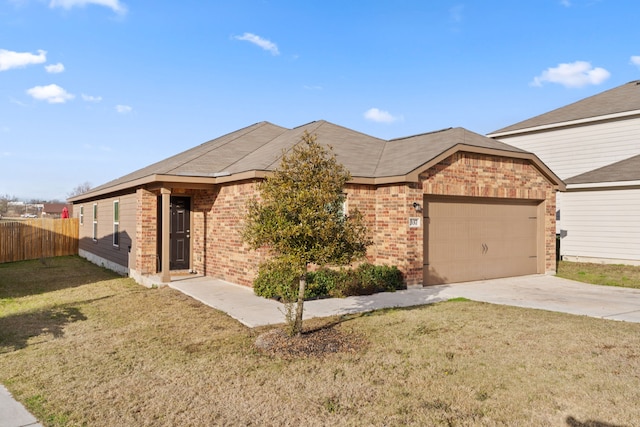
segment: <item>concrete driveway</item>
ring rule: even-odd
[[[640,289],[636,289],[594,285],[577,282],[552,276],[540,275],[527,276],[489,280],[448,285],[442,292],[447,295],[463,297],[476,301],[561,312],[600,318],[640,323]]]
[[[396,292],[354,297],[325,299],[305,302],[304,319],[362,312],[386,308],[423,305],[461,297],[476,301],[561,312],[629,322],[640,322],[640,290],[590,285],[546,275],[527,276],[415,288]],[[189,277],[172,281],[170,286],[210,306],[225,312],[249,327],[284,323],[284,307],[278,302],[255,296],[250,288],[206,277]]]

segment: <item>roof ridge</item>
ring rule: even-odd
[[[196,156],[190,158],[170,169],[166,172],[170,172],[180,168],[190,162],[200,157],[204,154],[208,153],[216,149],[224,146],[260,128],[269,124],[274,125],[266,121],[261,121],[229,133],[205,142],[186,151],[193,150],[198,147],[211,143],[224,137],[236,133],[241,132],[234,138],[232,138],[227,142],[215,147],[213,147],[208,150],[204,151],[204,153],[200,153]],[[180,153],[176,154],[179,155]]]
[[[318,122],[317,120],[312,120],[314,121],[309,122],[296,126],[290,129],[292,130],[304,127],[305,126]],[[324,120],[320,120],[318,121],[322,121]]]
[[[389,142],[401,140],[408,139],[420,136],[433,134],[448,131],[457,128],[451,127],[447,127],[449,128],[445,128],[433,131],[421,133],[402,137],[394,138],[387,141]]]
[[[374,176],[377,171],[384,152],[385,151],[388,140],[373,136],[369,134],[362,132],[337,124],[323,120],[324,124],[328,124],[339,128],[347,130],[347,131],[356,133],[360,135],[366,136],[366,137],[381,141],[385,144],[381,151],[380,149],[380,154],[377,159],[375,168],[374,169]]]
[[[388,143],[389,143],[389,140],[384,140],[384,145],[376,161],[376,164],[373,173],[374,176],[377,175],[379,167],[385,152],[386,152]]]
[[[394,142],[406,140],[417,137],[421,136],[430,135],[438,133],[448,131],[454,128],[450,127],[434,131],[417,134],[409,136],[402,137],[390,139],[385,141],[385,145],[379,156],[374,170],[374,174],[377,174],[381,163],[388,149],[392,149],[389,147],[389,143]]]
[[[252,154],[259,149],[265,146],[275,139],[281,136],[285,133],[291,130],[291,129],[284,128],[284,132],[281,133],[265,142],[255,149],[247,153],[246,154],[235,161],[227,165],[227,169],[228,169],[235,164],[239,163],[239,162],[247,157]],[[266,124],[271,124],[275,126],[279,126],[273,124],[269,122],[263,122]]]
[[[327,122],[323,120],[317,121],[312,121],[308,123],[304,124],[288,130],[289,132],[294,131],[303,127],[315,124],[317,124],[313,130],[317,130],[320,127]],[[282,150],[282,156],[277,157],[276,159],[267,166],[267,169],[273,167],[276,163],[280,162],[282,158],[298,144],[296,141],[293,145],[286,149]],[[279,138],[282,134],[278,136]]]
[[[356,133],[371,138],[386,142],[387,140],[359,131],[331,122],[324,120],[320,120],[323,122],[330,125],[344,129],[350,132]]]
[[[347,130],[345,131],[356,133],[360,135],[380,141],[384,143],[384,147],[380,150],[380,154],[377,159],[375,168],[374,169],[374,174],[376,173],[386,147],[388,140],[387,140],[359,131],[322,119],[320,120],[311,122],[307,124],[315,123],[319,123],[315,129],[319,129],[322,125],[330,125],[342,129]],[[268,166],[273,166],[273,163],[270,165]],[[302,125],[298,127],[306,126]]]

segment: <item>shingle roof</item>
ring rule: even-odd
[[[338,161],[346,167],[354,178],[372,179],[403,176],[411,173],[455,147],[468,151],[495,150],[509,156],[533,158],[539,162],[532,154],[501,142],[461,128],[451,128],[439,131],[390,140],[380,139],[321,120],[312,122],[292,129],[288,129],[266,122],[260,122],[212,140],[97,187],[85,194],[71,199],[76,201],[94,195],[105,193],[117,187],[121,189],[142,179],[160,175],[165,181],[169,175],[180,179],[232,176],[254,171],[273,171],[278,165],[283,153],[299,143],[304,132],[316,135],[319,143],[331,146]]]
[[[492,132],[489,135],[499,134],[532,128],[534,127],[561,123],[633,111],[640,111],[640,80],[636,80],[581,100],[568,105]]]
[[[203,176],[212,176],[212,174],[226,170],[229,165],[259,148],[287,130],[267,122],[260,122],[234,132],[230,133],[138,170],[90,190],[92,192],[155,174]]]
[[[376,176],[390,176],[406,174],[418,168],[424,164],[457,145],[461,145],[505,151],[515,153],[525,153],[527,152],[515,147],[483,136],[463,128],[457,127],[388,141],[385,145],[385,149],[379,165],[376,171]]]
[[[57,214],[61,213],[64,207],[68,207],[68,205],[64,203],[44,203],[43,206],[43,212],[50,214]]]
[[[626,159],[582,174],[564,180],[566,184],[584,184],[589,183],[612,182],[635,181],[640,181],[640,154]]]

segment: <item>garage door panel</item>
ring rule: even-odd
[[[524,203],[515,201],[476,198],[458,199],[452,197],[444,200],[425,200],[425,213],[424,284],[448,283],[537,273],[538,233],[537,202]]]
[[[462,225],[458,219],[444,218],[439,221],[439,225],[433,232],[432,238],[437,241],[454,240],[468,239],[474,226],[468,223],[462,223]]]
[[[482,268],[481,262],[477,260],[471,260],[461,263],[453,261],[439,262],[437,268],[428,268],[430,284],[453,283],[457,282],[468,281],[468,277],[474,274],[478,269]]]
[[[525,274],[533,274],[536,272],[537,264],[537,258],[519,257],[508,256],[506,257],[497,257],[488,262],[483,265],[483,269],[484,273],[487,277],[484,278],[510,277],[522,275],[522,270],[527,270],[531,272]]]

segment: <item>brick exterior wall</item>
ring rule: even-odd
[[[251,286],[257,272],[259,264],[266,258],[266,250],[252,251],[242,240],[241,233],[246,210],[247,202],[257,195],[257,181],[248,181],[220,186],[214,190],[202,190],[193,193],[193,237],[192,241],[193,249],[193,265],[195,270],[204,274],[247,286]]]
[[[157,245],[158,227],[157,202],[157,194],[142,188],[137,190],[136,195],[136,237],[135,242],[132,247],[135,259],[135,265],[134,269],[140,274],[145,275],[154,275],[157,271]]]
[[[545,272],[555,272],[555,192],[553,186],[529,161],[525,160],[459,152],[441,162],[420,175],[424,194],[456,196],[487,197],[510,199],[543,200],[544,222],[545,258]]]
[[[544,201],[545,271],[555,272],[555,193],[551,184],[535,167],[525,160],[459,152],[420,174],[420,183],[386,185],[375,188],[368,186],[350,186],[346,189],[349,207],[357,207],[364,214],[374,242],[367,254],[368,261],[379,264],[396,265],[404,274],[407,285],[417,285],[422,283],[423,275],[424,225],[422,221],[422,212],[415,212],[413,202],[423,205],[424,195],[435,195],[521,199]],[[413,217],[420,217],[420,228],[410,228],[408,220]]]
[[[459,152],[421,173],[418,183],[404,183],[376,186],[349,184],[345,190],[347,194],[347,211],[357,207],[363,214],[373,242],[367,253],[367,261],[378,264],[395,265],[404,273],[407,285],[422,284],[423,250],[424,246],[422,212],[416,212],[412,203],[423,205],[425,195],[435,195],[543,200],[546,254],[545,261],[546,271],[555,271],[555,195],[552,184],[527,161],[516,159]],[[174,189],[174,195],[191,197],[191,225],[192,267],[196,272],[251,287],[260,263],[267,258],[267,250],[252,251],[242,241],[241,233],[247,201],[256,195],[258,181],[252,180],[225,184],[209,190]],[[158,222],[157,213],[157,194],[148,190],[137,189],[136,240],[133,245],[135,257],[135,269],[143,275],[156,274]],[[409,221],[411,217],[420,219],[420,227],[409,228]]]
[[[422,228],[408,228],[409,217],[421,217],[421,213],[416,213],[413,207],[414,202],[422,204],[422,190],[418,184],[404,184],[387,185],[376,187],[363,185],[347,186],[346,191],[348,198],[348,209],[356,208],[363,213],[373,244],[369,248],[367,254],[367,261],[377,264],[395,265],[404,273],[407,284],[411,285],[420,283],[422,279]]]

